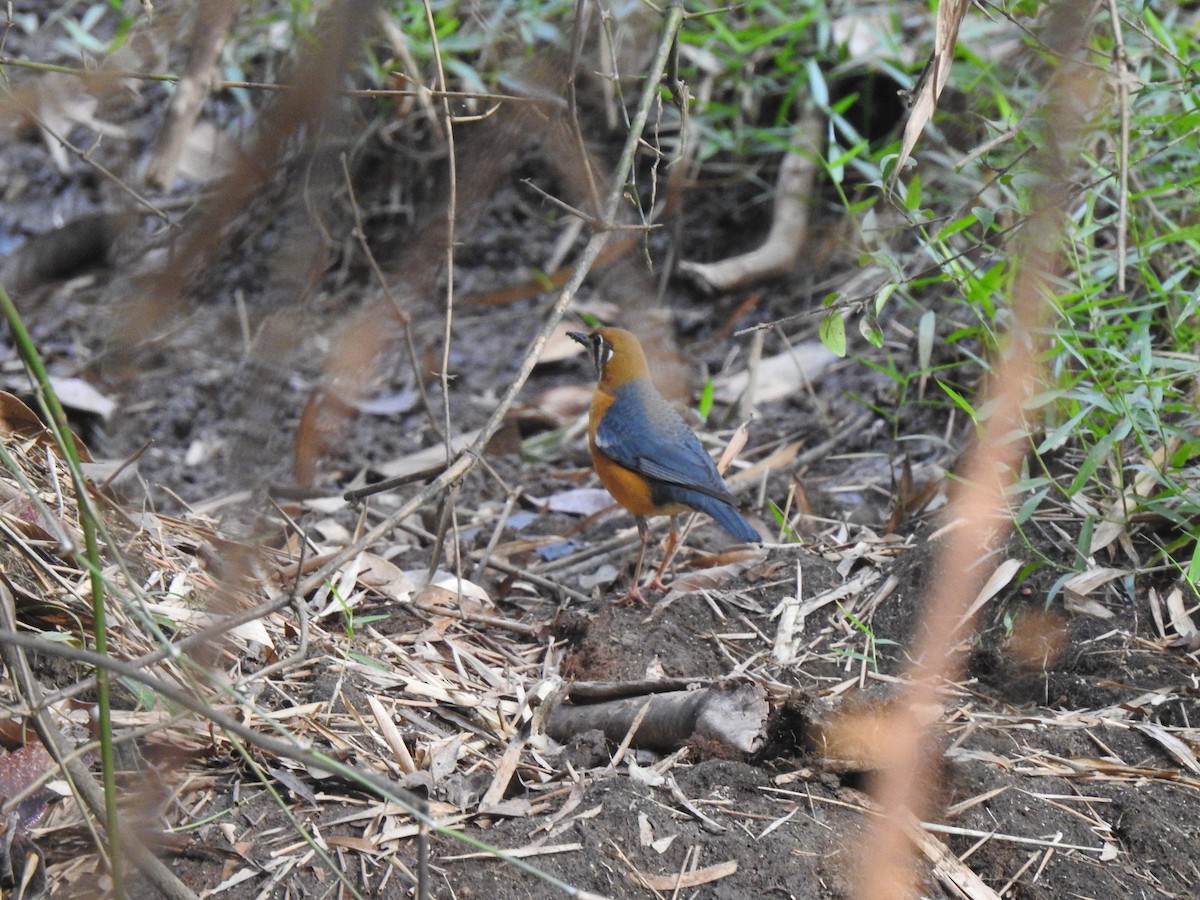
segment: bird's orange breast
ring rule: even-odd
[[[687,508],[679,504],[656,505],[653,498],[651,484],[647,477],[624,466],[611,459],[595,446],[595,431],[615,399],[608,391],[601,388],[594,393],[589,414],[589,448],[594,468],[602,484],[617,502],[635,516],[666,515],[677,515]]]

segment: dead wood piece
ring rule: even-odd
[[[673,692],[688,692],[689,687],[706,683],[710,679],[696,678],[645,678],[627,681],[575,681],[569,685],[569,699],[575,702],[594,703],[649,694]]]
[[[679,270],[714,291],[727,291],[760,279],[788,273],[796,263],[807,237],[810,200],[816,175],[823,130],[822,117],[816,110],[809,108],[794,127],[788,151],[781,164],[777,181],[772,224],[765,243],[748,253],[713,263],[682,262]]]
[[[756,684],[743,684],[732,687],[718,686],[696,691],[679,691],[582,706],[560,706],[549,716],[546,733],[560,743],[589,730],[600,729],[610,741],[619,741],[626,735],[643,706],[649,706],[646,715],[634,735],[633,744],[639,748],[660,751],[671,751],[690,741],[714,742],[740,752],[749,753],[761,747],[763,730],[769,710],[764,690]]]
[[[30,238],[13,252],[0,268],[0,282],[5,283],[18,302],[22,302],[22,295],[41,283],[69,278],[89,267],[105,263],[121,228],[120,216],[102,212],[81,216],[55,229]]]
[[[232,25],[239,4],[233,0],[199,4],[196,20],[190,34],[188,58],[184,72],[178,83],[145,176],[146,182],[156,190],[168,190],[174,178],[189,133],[193,128],[211,84],[216,78],[217,57]]]

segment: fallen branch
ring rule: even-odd
[[[823,132],[823,117],[814,109],[809,107],[795,125],[787,152],[782,161],[776,185],[772,224],[765,242],[753,251],[713,263],[680,262],[680,272],[698,281],[712,291],[727,291],[757,280],[790,272],[798,259],[806,241],[811,201]]]
[[[755,683],[734,686],[718,685],[699,691],[676,691],[579,706],[563,705],[556,708],[547,719],[546,734],[562,743],[577,734],[597,729],[602,730],[610,741],[620,741],[635,724],[635,719],[645,706],[647,711],[633,736],[632,744],[640,748],[669,752],[689,742],[715,742],[736,751],[750,753],[760,747],[768,710],[765,691]]]

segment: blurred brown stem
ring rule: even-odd
[[[936,572],[914,652],[915,662],[902,698],[902,708],[918,710],[940,705],[939,686],[959,680],[963,669],[961,621],[969,633],[975,621],[965,613],[991,571],[980,561],[1006,538],[1012,524],[1005,504],[1005,490],[1016,478],[1027,444],[1022,404],[1033,391],[1039,379],[1039,340],[1061,262],[1062,225],[1070,173],[1066,164],[1095,96],[1085,69],[1071,61],[1087,33],[1087,12],[1080,3],[1060,2],[1049,11],[1044,36],[1063,62],[1051,78],[1045,122],[1035,166],[1043,181],[1031,194],[1032,208],[1016,257],[1011,301],[1013,320],[1008,346],[998,362],[980,407],[991,410],[961,469],[962,481],[952,500],[947,519],[961,523],[938,549]],[[941,763],[934,732],[920,726],[917,716],[908,716],[890,746],[890,763],[881,771],[877,794],[884,813],[869,835],[861,858],[872,861],[864,870],[858,896],[867,900],[893,900],[916,895],[914,848],[904,826],[909,817],[928,819]]]

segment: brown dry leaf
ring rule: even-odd
[[[961,617],[958,628],[962,628],[966,623],[974,619],[977,612],[1011,582],[1023,564],[1021,560],[1010,558],[998,565],[982,588],[966,613]]]
[[[21,793],[55,768],[57,764],[40,742],[36,739],[0,757],[0,799],[9,799]],[[42,816],[46,807],[46,798],[36,794],[21,803],[18,809],[21,818],[20,827],[29,828]]]
[[[440,606],[457,609],[465,599],[479,602],[476,604],[467,604],[467,609],[474,608],[492,609],[495,605],[486,590],[470,581],[439,569],[430,580],[428,586],[418,595],[418,601],[423,605]],[[407,577],[418,583],[424,579],[426,573],[421,570],[412,570],[405,573]]]
[[[748,441],[749,435],[748,423],[742,423],[731,437],[717,464],[718,471],[723,475],[731,464],[740,454]]]
[[[673,598],[677,598],[703,590],[714,590],[719,589],[742,574],[753,564],[766,556],[766,551],[757,549],[736,552],[738,558],[722,565],[714,566],[685,574],[674,579],[667,594]]]
[[[933,53],[912,98],[912,107],[905,129],[900,150],[893,173],[893,179],[898,178],[925,126],[931,119],[950,72],[960,26],[972,0],[941,0],[938,5]]]
[[[23,437],[36,437],[44,433],[45,427],[41,419],[25,404],[18,398],[7,392],[0,391],[0,435],[15,435]]]
[[[748,468],[729,475],[725,480],[731,485],[753,480],[759,477],[764,471],[783,468],[793,461],[801,448],[802,443],[798,441],[789,444],[771,454],[770,456],[762,459]]]
[[[334,835],[324,836],[324,841],[330,846],[353,850],[360,853],[377,853],[381,850],[372,839],[352,836]]]
[[[1097,567],[1078,574],[1067,581],[1063,586],[1066,608],[1071,612],[1089,615],[1101,618],[1112,618],[1113,614],[1109,609],[1087,595],[1111,581],[1129,574],[1128,570],[1116,568]]]
[[[671,892],[681,889],[692,888],[711,883],[736,873],[738,869],[738,860],[729,861],[678,874],[654,875],[634,869],[627,873],[627,879],[637,886],[656,891]]]
[[[26,438],[33,438],[53,444],[53,438],[40,417],[18,398],[4,391],[0,391],[0,436],[15,435]],[[89,463],[93,462],[90,452],[78,437],[71,434],[80,462]]]

